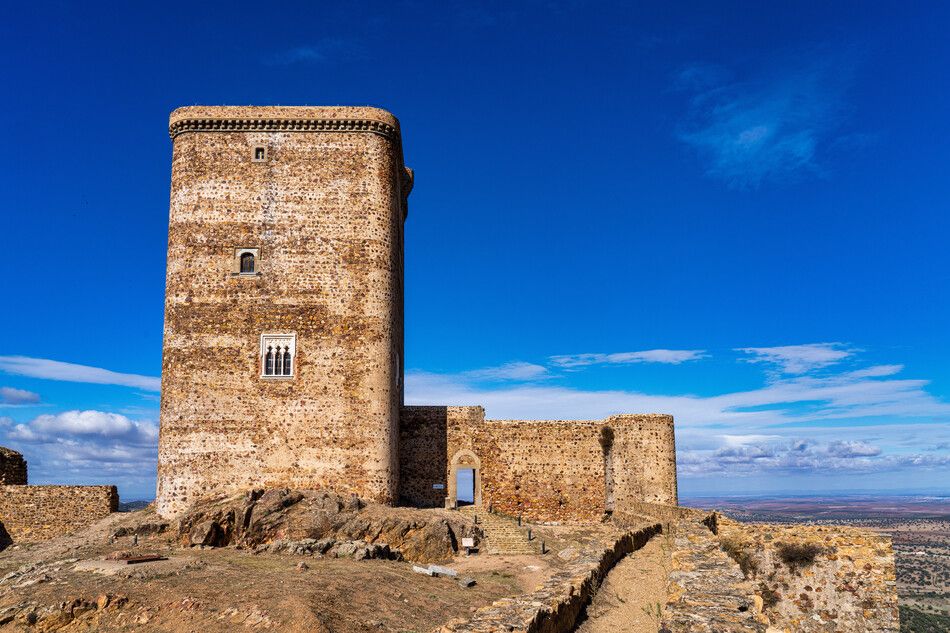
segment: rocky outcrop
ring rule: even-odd
[[[217,547],[231,545],[253,549],[276,542],[297,543],[283,550],[292,551],[305,541],[311,554],[322,547],[316,547],[316,542],[332,540],[334,544],[319,554],[324,554],[338,543],[364,543],[377,545],[381,548],[357,548],[354,553],[365,550],[369,557],[376,554],[392,557],[400,556],[411,561],[427,563],[447,560],[455,554],[463,537],[481,538],[481,531],[473,522],[457,513],[437,510],[415,510],[404,508],[391,508],[367,503],[355,496],[346,497],[325,491],[279,489],[267,491],[257,490],[240,496],[199,505],[187,512],[179,522],[179,540],[183,545]],[[342,545],[342,551],[348,551],[350,546]]]

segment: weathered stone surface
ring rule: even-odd
[[[668,601],[663,614],[663,626],[673,633],[711,633],[766,632],[766,626],[758,620],[753,585],[745,579],[737,563],[722,550],[718,538],[702,522],[686,519],[677,525],[673,540],[672,569],[669,578]]]
[[[742,524],[722,517],[718,522],[719,536],[727,551],[739,559],[763,606],[763,621],[778,629],[806,633],[879,633],[897,631],[899,627],[895,564],[890,538],[868,530],[841,526],[803,525]]]
[[[835,526],[739,524],[715,513],[702,522],[685,518],[677,523],[665,624],[672,633],[688,632],[749,631],[821,633],[891,633],[899,630],[893,554],[889,539],[866,530]]]
[[[591,598],[610,569],[623,557],[642,546],[653,536],[660,532],[661,526],[657,523],[644,525],[634,530],[621,530],[612,538],[589,544],[574,561],[550,577],[534,592],[513,598],[504,598],[478,610],[470,620],[451,622],[440,628],[438,633],[496,633],[500,631],[515,631],[523,633],[566,633],[573,630],[579,615]]]
[[[0,521],[14,542],[42,541],[66,534],[87,526],[117,510],[118,504],[118,494],[115,486],[5,485],[0,487]]]
[[[27,465],[21,453],[5,447],[0,447],[0,485],[25,485],[28,483],[27,478]]]
[[[404,503],[422,507],[442,507],[446,496],[455,497],[454,467],[476,468],[476,502],[495,511],[535,522],[565,522],[599,520],[607,510],[621,512],[642,501],[677,504],[673,418],[665,415],[620,415],[597,421],[515,420],[485,420],[482,407],[403,406],[400,421],[400,494]],[[606,427],[612,430],[612,440],[606,447],[601,438]]]
[[[178,532],[182,545],[215,546],[236,545],[262,551],[286,552],[291,554],[362,558],[400,558],[420,562],[437,562],[449,559],[457,552],[462,536],[481,539],[481,532],[471,521],[457,513],[429,510],[394,509],[368,504],[358,498],[319,491],[281,489],[255,492],[220,501],[200,504],[180,518]]]
[[[173,151],[165,315],[157,510],[163,516],[179,516],[193,501],[257,487],[327,488],[386,503],[396,501],[398,408],[402,401],[403,227],[412,175],[404,168],[397,120],[388,113],[374,108],[190,107],[172,112]],[[296,346],[292,378],[262,378],[261,335],[295,334]],[[257,274],[241,275],[234,270],[235,249],[258,248]],[[257,146],[266,149],[265,160],[254,161]]]

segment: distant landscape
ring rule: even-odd
[[[680,503],[687,506],[717,509],[737,520],[747,522],[834,524],[871,528],[890,535],[894,545],[901,614],[901,631],[911,633],[950,632],[950,495],[897,495],[889,496],[862,494],[836,496],[709,496],[680,498]]]

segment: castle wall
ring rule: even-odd
[[[21,453],[0,446],[0,485],[27,485],[27,465]]]
[[[400,490],[402,503],[424,507],[442,506],[446,496],[454,497],[453,460],[470,455],[477,461],[481,505],[505,514],[520,515],[531,521],[584,521],[600,519],[608,505],[608,481],[613,485],[612,511],[629,512],[643,501],[676,504],[675,456],[672,416],[640,415],[615,416],[602,421],[508,420],[485,420],[482,407],[407,407],[402,408],[400,439]],[[605,446],[601,438],[605,427],[613,428],[613,444],[606,446],[610,456],[609,467],[605,462]]]
[[[171,115],[173,146],[159,452],[157,512],[175,516],[199,498],[255,487],[329,488],[382,502],[394,502],[397,492],[398,417],[402,386],[403,220],[411,179],[403,165],[398,124],[390,114],[373,108],[220,108],[182,108]],[[262,378],[261,335],[267,333],[295,333],[296,353],[293,378]],[[235,275],[234,252],[238,248],[259,248],[258,275]],[[255,163],[252,153],[258,145],[267,148],[266,160]]]
[[[107,516],[118,509],[118,495],[116,486],[10,485],[0,486],[0,522],[14,542],[31,542],[47,540],[75,531]]]

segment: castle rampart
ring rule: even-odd
[[[599,520],[606,511],[624,511],[643,500],[676,505],[675,450],[671,415],[622,415],[600,420],[485,420],[482,407],[406,406],[401,410],[400,487],[403,503],[424,507],[443,506],[447,497],[451,505],[457,500],[456,473],[459,468],[473,468],[475,503],[505,514],[520,515],[532,521],[574,521]]]

